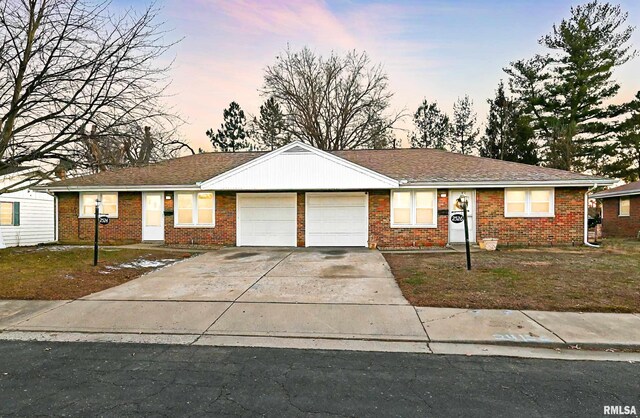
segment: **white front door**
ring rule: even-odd
[[[297,193],[238,193],[237,198],[237,246],[297,246]]]
[[[143,226],[142,237],[143,241],[164,241],[164,192],[145,192],[142,197],[143,199],[142,210],[143,214],[142,216]]]
[[[475,218],[476,210],[476,199],[475,190],[449,190],[449,243],[464,243],[465,241],[464,222],[460,222],[461,216],[465,212],[458,206],[457,199],[464,193],[468,198],[468,215],[469,238],[470,242],[476,242],[476,223]]]
[[[306,246],[351,246],[366,247],[368,242],[368,213],[367,194],[363,192],[353,193],[306,193],[306,214],[305,218]]]

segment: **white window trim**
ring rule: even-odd
[[[626,196],[623,196],[619,197],[619,211],[618,216],[621,217],[629,217],[631,214],[631,201],[630,197]],[[622,214],[621,209],[622,211],[622,200],[628,200],[629,202],[628,209],[629,207],[629,213],[627,214]]]
[[[438,194],[436,189],[401,189],[397,190],[392,190],[390,198],[390,224],[391,228],[420,228],[433,229],[438,227]],[[416,216],[416,192],[432,192],[434,196],[433,201],[433,223],[429,224],[415,224]],[[410,192],[410,199],[411,203],[410,210],[410,224],[394,224],[394,194]]]
[[[101,209],[102,211],[102,194],[116,194],[116,214],[109,214],[103,215],[101,211],[100,213],[101,216],[106,216],[109,218],[118,218],[119,208],[119,192],[79,192],[79,218],[92,219],[96,216],[94,214],[88,215],[83,214],[83,195],[97,195],[99,200],[101,201]],[[95,206],[95,200],[94,202],[94,208]]]
[[[544,188],[510,188],[504,189],[504,218],[551,218],[555,217],[555,188],[550,188],[546,187]],[[550,191],[550,212],[541,213],[537,212],[531,212],[531,192],[546,190]],[[520,191],[525,192],[525,212],[521,213],[509,213],[507,209],[507,191]]]
[[[200,190],[201,191],[183,192],[185,191],[178,192],[174,192],[174,228],[214,228],[216,219],[216,196],[214,191],[210,191]],[[204,224],[198,223],[198,216],[197,197],[198,193],[212,193],[213,196],[212,217],[213,222],[209,224]],[[193,223],[189,224],[178,224],[178,194],[188,194],[192,196],[192,215]]]

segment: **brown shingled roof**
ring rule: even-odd
[[[453,153],[434,149],[386,149],[384,150],[365,150],[333,151],[332,154],[397,180],[405,180],[410,183],[472,182],[538,181],[542,182],[604,179],[571,172],[522,164]],[[44,187],[127,186],[194,185],[199,182],[203,182],[260,156],[265,152],[248,152],[226,153],[217,152],[200,154],[168,160],[142,167],[127,168],[69,179],[48,184]]]
[[[595,198],[614,197],[636,194],[640,194],[640,181],[629,183],[624,185],[609,189],[596,193],[591,197]]]

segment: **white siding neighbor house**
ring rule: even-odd
[[[55,208],[54,197],[46,193],[26,189],[20,191],[0,194],[0,248],[35,245],[55,241]],[[29,174],[37,170],[33,168],[10,167],[0,171],[0,190],[19,181]]]

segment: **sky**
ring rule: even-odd
[[[325,56],[332,51],[343,53],[350,50],[366,51],[373,62],[382,64],[389,77],[390,90],[394,93],[392,108],[413,113],[424,99],[437,102],[444,111],[451,114],[453,104],[457,98],[468,94],[474,103],[481,130],[488,111],[487,99],[492,97],[500,79],[507,80],[502,68],[514,60],[530,57],[541,50],[536,40],[551,30],[553,24],[569,16],[571,6],[586,2],[562,0],[452,0],[448,1],[288,0],[164,0],[157,4],[162,7],[161,16],[172,39],[181,39],[166,58],[174,60],[170,75],[173,81],[167,101],[187,122],[180,128],[181,136],[194,146],[212,150],[204,131],[210,128],[217,129],[223,121],[222,113],[231,101],[237,101],[247,114],[256,115],[264,98],[260,93],[265,67],[274,63],[276,56],[289,46],[295,50],[306,46]],[[640,56],[616,71],[613,76],[623,86],[615,102],[629,101],[640,88]],[[628,24],[640,27],[640,0],[618,0],[619,5],[629,13]],[[413,126],[408,118],[398,125],[397,137],[408,147],[406,130]],[[143,0],[116,0],[116,5],[141,8],[149,3]],[[632,44],[640,50],[640,28],[632,37]]]

